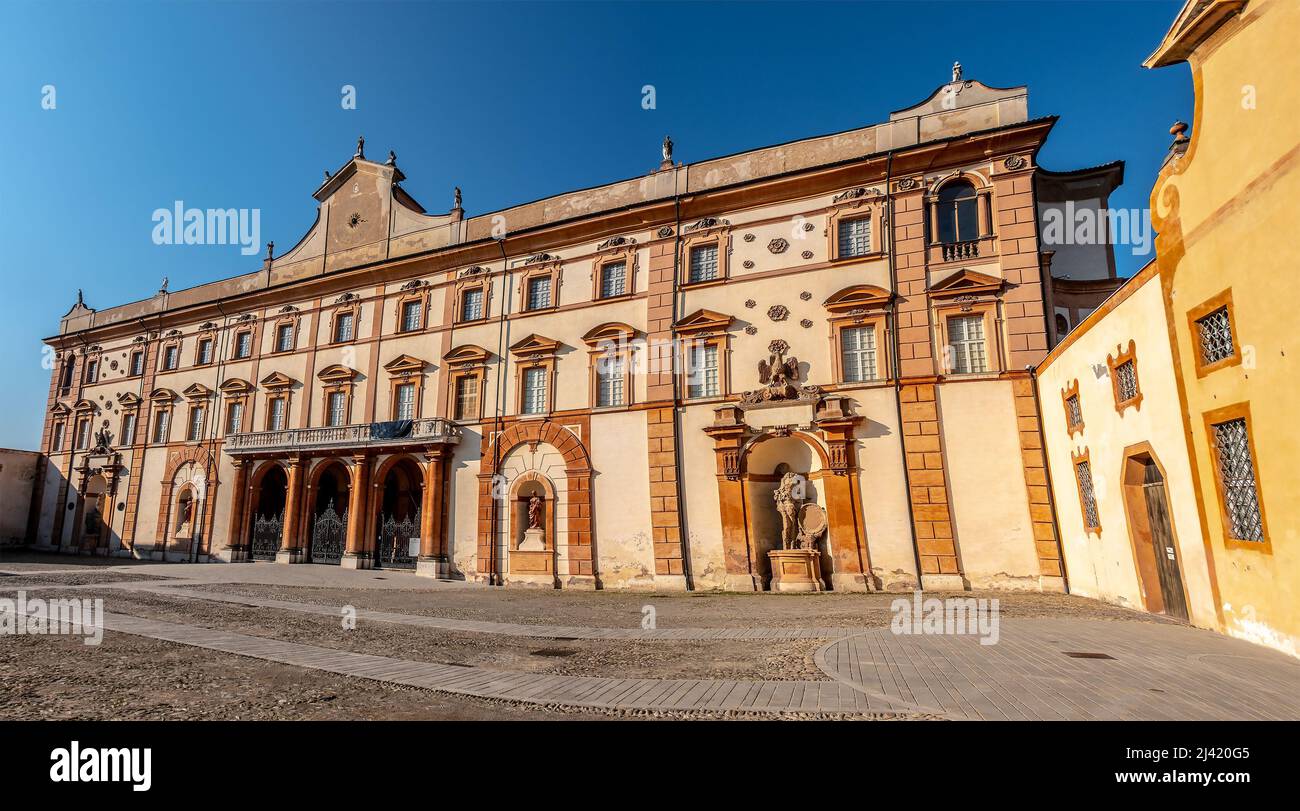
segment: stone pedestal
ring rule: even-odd
[[[768,552],[772,573],[770,588],[773,592],[820,592],[826,590],[820,575],[820,553],[816,550],[794,549],[782,549]]]
[[[524,537],[519,546],[520,551],[534,552],[543,551],[546,549],[544,529],[538,528],[531,528],[526,530]]]
[[[280,549],[276,555],[275,562],[281,564],[292,564],[303,563],[305,560],[305,555],[302,549]]]
[[[421,576],[442,579],[448,578],[450,574],[449,563],[445,557],[437,556],[420,556],[417,560],[415,574]]]
[[[369,553],[358,553],[344,552],[340,562],[340,567],[344,569],[352,569],[357,570],[373,568],[373,561]]]

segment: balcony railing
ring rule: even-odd
[[[954,261],[978,257],[979,253],[979,243],[976,241],[969,241],[965,242],[950,243],[942,245],[942,261]]]
[[[335,427],[304,428],[231,434],[225,437],[224,451],[233,454],[282,451],[300,451],[320,449],[377,447],[408,444],[455,444],[459,442],[460,428],[453,422],[439,418],[423,418],[412,421],[410,432],[398,437],[389,436],[382,427],[388,423],[376,423]]]

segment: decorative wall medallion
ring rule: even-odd
[[[752,299],[748,299],[744,302],[744,306],[751,309],[757,306],[756,301]]]
[[[559,261],[560,257],[559,256],[543,252],[534,255],[527,258],[525,262],[526,265],[536,264],[546,262],[552,262]]]
[[[777,322],[783,321],[787,319],[789,315],[789,309],[783,305],[774,305],[767,310],[767,315],[772,321]]]
[[[955,298],[955,301],[959,303],[961,312],[971,312],[973,303],[977,301],[976,297],[969,295],[960,295]]]
[[[834,197],[832,202],[838,203],[847,200],[857,199],[864,196],[867,192],[866,188],[862,187],[852,189],[848,190]]]
[[[672,227],[668,226],[664,226],[659,229],[657,233],[660,238],[668,237],[673,235],[673,231]]]
[[[687,227],[682,231],[687,232],[701,230],[705,230],[720,226],[726,226],[730,225],[730,220],[719,218],[706,217]]]
[[[806,232],[810,232],[815,229],[815,225],[811,222],[805,222],[802,229]]]
[[[745,260],[743,263],[743,267],[746,269],[751,269],[755,266],[753,260]]]
[[[807,301],[811,300],[812,296],[811,292],[807,291],[802,291],[800,294],[800,300]]]
[[[469,276],[482,274],[487,271],[484,267],[475,265],[465,269],[460,272],[459,276],[463,278]]]
[[[789,343],[782,339],[775,339],[769,343],[768,350],[770,353],[777,354],[784,354],[789,351]]]
[[[424,285],[424,281],[416,279],[417,280],[412,280],[402,285],[400,289],[401,291],[417,289]]]
[[[744,328],[744,332],[748,335],[753,335],[757,334],[758,330],[756,326],[751,325]]]
[[[1004,166],[1009,170],[1017,170],[1023,168],[1026,164],[1026,160],[1021,156],[1017,155],[1013,155],[1004,160]]]
[[[618,247],[628,245],[634,245],[636,242],[635,238],[620,236],[615,236],[601,243],[597,246],[597,250],[604,250],[608,248]]]
[[[336,304],[346,303],[355,299],[358,298],[357,294],[349,292],[345,292],[338,297],[335,301]]]
[[[917,181],[913,178],[904,178],[898,181],[898,188],[902,190],[909,190],[913,188],[917,185]]]
[[[802,258],[806,260],[813,258],[814,254],[811,250],[806,250],[801,253]]]
[[[349,228],[356,228],[362,223],[366,221],[359,212],[353,212],[349,217],[347,223]]]
[[[800,321],[800,326],[806,329],[811,328],[814,324],[813,320],[808,319],[804,319]]]
[[[745,242],[753,242],[756,238],[754,234],[750,233],[746,233],[743,237]]]
[[[788,249],[789,245],[788,241],[783,238],[778,238],[770,241],[767,246],[770,252],[774,254],[779,254],[783,253]]]
[[[298,308],[292,305],[286,305],[279,310],[280,314],[285,314],[294,312],[298,312]]]
[[[119,368],[119,364],[117,360],[112,360],[109,365],[111,369],[115,371]]]

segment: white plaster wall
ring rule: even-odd
[[[647,465],[633,461],[644,460],[648,455],[647,422],[643,411],[594,414],[591,418],[591,435],[587,440],[595,475],[593,479],[595,539],[598,577],[604,588],[650,589],[654,587],[654,558]]]
[[[892,591],[903,591],[917,588],[916,559],[904,472],[898,412],[892,385],[846,391],[856,402],[857,412],[866,416],[854,431],[858,442],[859,480],[862,497],[860,506],[866,532],[870,568],[881,589]]]

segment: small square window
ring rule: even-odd
[[[871,220],[865,216],[853,219],[841,219],[837,225],[837,237],[838,257],[843,258],[866,255],[871,252]]]
[[[1138,393],[1137,384],[1135,361],[1128,360],[1118,365],[1115,370],[1118,402],[1127,402],[1136,398]]]
[[[716,280],[718,272],[718,246],[714,244],[695,246],[690,250],[688,276],[688,281],[692,283]]]
[[[545,309],[552,306],[552,281],[550,276],[539,276],[529,280],[528,284],[527,305],[526,309],[531,310]]]
[[[1200,347],[1202,365],[1209,365],[1234,356],[1235,351],[1228,308],[1223,306],[1196,321]]]

